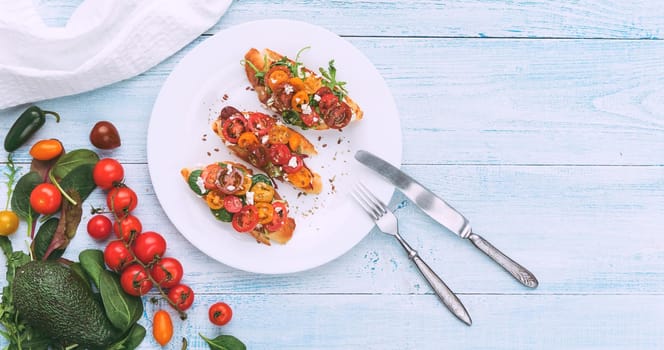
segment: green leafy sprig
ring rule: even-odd
[[[320,72],[324,78],[322,81],[323,85],[331,89],[334,94],[341,100],[349,93],[345,88],[346,82],[336,80],[336,74],[337,70],[334,64],[334,59],[329,61],[329,66],[327,71],[323,68],[319,68]]]

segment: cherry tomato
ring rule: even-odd
[[[148,274],[143,267],[138,264],[132,264],[123,271],[120,278],[121,286],[126,293],[136,296],[142,296],[152,289],[153,285],[148,276]]]
[[[270,203],[260,202],[256,202],[255,205],[257,209],[259,221],[259,223],[264,225],[272,222],[274,215],[274,208]]]
[[[322,114],[327,114],[327,112],[336,106],[339,105],[339,100],[337,96],[330,92],[331,93],[321,94],[317,93],[321,97],[319,102],[318,103],[319,108]]]
[[[249,152],[248,157],[248,161],[257,168],[261,168],[267,164],[268,158],[268,152],[265,146],[261,144],[252,145],[247,149]]]
[[[234,195],[226,195],[228,196],[224,197],[224,202],[223,206],[228,212],[232,213],[236,213],[240,211],[243,205],[242,200],[238,197]]]
[[[255,112],[257,113],[251,113],[248,120],[248,129],[254,133],[259,137],[266,135],[271,127],[275,124],[274,120],[269,116],[263,113]]]
[[[64,148],[62,144],[59,140],[55,139],[45,139],[37,142],[32,146],[29,152],[31,156],[35,159],[45,161],[53,159],[57,157],[62,154]]]
[[[166,250],[166,242],[162,235],[152,231],[148,231],[139,235],[135,239],[132,248],[136,258],[145,264],[148,264],[157,259],[161,258],[164,254]]]
[[[43,183],[36,186],[31,193],[30,198],[30,204],[35,211],[43,215],[48,215],[56,213],[60,207],[62,200],[62,195],[55,185],[48,183]]]
[[[222,133],[225,140],[233,144],[237,143],[240,136],[246,129],[246,120],[242,117],[236,116],[238,117],[232,117],[224,121],[222,125]]]
[[[273,232],[279,230],[284,224],[288,214],[288,210],[286,205],[282,202],[278,202],[274,201],[272,205],[274,209],[274,214],[271,223],[264,226],[268,231]]]
[[[283,125],[276,125],[269,129],[268,135],[270,144],[287,144],[290,137],[291,132],[290,132],[289,128]]]
[[[282,165],[287,163],[291,157],[291,151],[287,145],[283,144],[273,144],[268,148],[269,159],[273,164],[278,165]]]
[[[212,323],[216,325],[221,326],[226,325],[231,320],[232,316],[232,311],[231,307],[227,304],[223,302],[218,302],[209,307],[209,318]]]
[[[274,90],[281,84],[289,80],[290,75],[287,67],[277,66],[275,66],[268,72],[266,81],[269,88]]]
[[[122,217],[128,214],[136,208],[138,201],[136,193],[130,188],[126,186],[120,187],[115,187],[110,190],[107,195],[107,204],[108,208],[115,212],[116,216]]]
[[[275,190],[273,186],[264,182],[256,182],[251,188],[251,190],[254,194],[254,202],[263,202],[268,203],[272,202],[275,194]]]
[[[304,163],[303,162],[302,158],[298,155],[296,154],[292,154],[290,159],[289,159],[287,163],[282,165],[283,169],[286,173],[294,173],[301,169],[302,168]]]
[[[19,223],[19,218],[17,214],[12,211],[8,210],[2,210],[0,213],[0,235],[7,236],[13,233],[18,229]]]
[[[259,141],[256,135],[252,132],[247,131],[247,132],[242,133],[238,139],[237,144],[239,146],[243,148],[248,148],[251,146],[258,145]]]
[[[189,308],[193,304],[194,298],[194,292],[188,285],[180,284],[170,289],[168,296],[169,300],[175,304],[180,311],[183,311]]]
[[[90,134],[90,140],[92,144],[96,147],[100,149],[111,149],[119,147],[121,145],[121,141],[118,130],[111,122],[107,121],[98,121],[93,127]]]
[[[239,232],[249,232],[255,228],[259,221],[257,209],[254,205],[247,205],[242,208],[239,212],[234,214],[232,220],[232,225],[235,230]]]
[[[105,158],[98,161],[93,170],[93,179],[96,185],[104,190],[109,190],[114,186],[122,182],[124,175],[124,170],[122,165],[117,160],[110,158]]]
[[[98,240],[106,240],[110,235],[112,231],[112,224],[110,219],[104,215],[99,214],[94,216],[88,221],[87,226],[87,232],[93,239]]]
[[[203,179],[205,189],[210,190],[217,188],[217,183],[219,176],[219,172],[221,171],[221,167],[218,163],[214,163],[206,166],[201,173],[200,177]]]
[[[155,263],[150,272],[151,276],[157,283],[159,285],[164,288],[171,288],[179,284],[183,276],[183,268],[181,264],[177,259],[170,257],[164,257]]]
[[[136,238],[138,234],[142,233],[142,225],[140,220],[135,216],[130,214],[120,218],[113,223],[113,229],[117,238],[121,238],[126,242]]]
[[[302,113],[300,116],[301,119],[306,126],[310,127],[318,123],[320,119],[318,113],[314,110],[312,110],[311,113]]]
[[[109,242],[104,251],[104,260],[107,266],[112,270],[116,272],[120,272],[124,270],[129,265],[134,262],[134,258],[129,250],[126,246],[125,243],[119,240],[116,240]]]
[[[291,102],[291,106],[294,110],[298,112],[302,112],[302,107],[300,107],[304,104],[308,104],[309,102],[309,97],[306,91],[302,90],[295,93],[295,94],[292,98]]]
[[[173,335],[173,324],[169,313],[163,310],[158,310],[155,314],[153,318],[153,337],[162,347],[166,345],[171,339]]]

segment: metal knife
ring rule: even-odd
[[[357,160],[384,177],[395,186],[429,216],[460,237],[471,241],[473,245],[497,263],[517,280],[527,287],[534,288],[538,287],[538,279],[528,270],[507,256],[479,235],[473,232],[469,222],[465,217],[446,202],[399,169],[386,161],[367,151],[360,150],[354,155]]]

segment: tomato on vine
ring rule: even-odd
[[[36,186],[30,194],[30,206],[38,213],[44,215],[50,215],[56,213],[61,206],[62,198],[62,194],[55,185],[48,183],[43,183]]]
[[[193,304],[194,298],[194,292],[188,285],[180,284],[170,289],[168,296],[169,300],[176,306],[178,310],[183,311],[189,308]]]
[[[135,216],[130,214],[119,218],[115,221],[113,225],[113,229],[117,238],[120,238],[126,242],[130,242],[130,240],[134,240],[142,231],[142,225],[140,220]]]
[[[104,215],[99,214],[94,216],[88,221],[87,226],[87,232],[93,239],[98,240],[106,240],[110,235],[112,231],[112,224],[110,219]]]
[[[124,178],[124,168],[117,160],[110,158],[105,158],[100,160],[99,160],[93,169],[93,179],[96,185],[104,190],[109,190],[114,186],[121,183]]]
[[[181,264],[177,259],[170,257],[164,257],[155,263],[150,272],[152,277],[158,285],[164,288],[171,288],[179,284],[183,276],[183,268]]]
[[[152,289],[153,285],[144,267],[138,264],[132,264],[123,271],[120,278],[121,285],[124,291],[129,294],[135,296],[141,296],[147,293]]]
[[[148,231],[137,236],[133,243],[132,249],[137,259],[146,265],[161,258],[164,254],[166,250],[166,242],[162,235],[152,231]]]
[[[110,242],[106,247],[104,251],[104,260],[106,265],[112,270],[116,272],[121,272],[128,266],[134,262],[134,257],[123,241],[119,240],[115,240]]]
[[[130,188],[126,186],[121,186],[119,187],[114,187],[108,192],[107,197],[107,205],[109,209],[114,212],[117,216],[122,217],[128,214],[136,208],[138,201],[136,193]]]

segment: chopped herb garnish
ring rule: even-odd
[[[322,81],[323,85],[331,89],[332,91],[340,100],[344,98],[347,93],[348,93],[344,86],[346,82],[336,80],[336,68],[334,65],[334,60],[329,61],[329,66],[328,70],[321,68],[319,69],[324,79]]]

